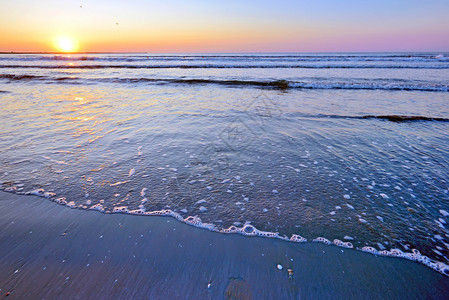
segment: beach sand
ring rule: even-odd
[[[107,214],[64,207],[42,198],[0,192],[0,298],[17,299],[443,299],[449,296],[449,278],[418,263],[402,259],[376,256],[358,251],[315,243],[289,243],[281,240],[228,234],[221,234],[189,226],[167,217],[148,217],[119,214]],[[293,270],[293,276],[289,277],[287,268]]]

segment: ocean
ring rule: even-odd
[[[126,213],[142,215],[168,215],[188,224],[218,232],[265,236],[298,242],[313,241],[384,255],[415,260],[449,276],[449,94],[449,53],[188,54],[0,54],[0,186],[3,191],[42,196],[42,201],[51,201],[74,208],[109,213]]]

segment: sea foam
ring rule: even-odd
[[[199,228],[221,233],[231,233],[240,234],[246,236],[256,236],[270,238],[274,238],[297,243],[307,242],[307,239],[297,234],[293,234],[290,238],[282,236],[275,232],[268,232],[259,230],[249,223],[244,224],[242,227],[232,226],[226,229],[217,228],[214,224],[207,223],[203,223],[199,217],[195,216],[191,216],[184,218],[179,214],[169,209],[156,211],[147,212],[142,208],[135,210],[129,210],[127,206],[118,206],[113,209],[112,213],[122,213],[134,215],[159,216],[171,217],[183,223]],[[403,258],[421,263],[449,277],[449,265],[442,262],[435,261],[426,256],[422,255],[418,250],[413,249],[411,253],[401,251],[400,249],[380,250],[370,246],[366,246],[361,248],[356,248],[356,250],[360,250],[371,254],[392,257]],[[27,195],[34,195],[46,198],[52,198],[54,202],[73,208],[77,208],[73,201],[67,202],[66,197],[54,198],[55,194],[50,192],[46,192],[42,189],[38,189],[23,193]],[[333,242],[323,237],[317,237],[311,241],[350,249],[354,248],[352,243],[342,241],[335,238]],[[108,213],[104,208],[102,204],[98,203],[88,208],[90,210],[96,210],[103,213]]]

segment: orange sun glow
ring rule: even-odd
[[[68,36],[61,36],[54,39],[54,45],[57,50],[61,52],[74,52],[77,50],[78,46],[78,45],[77,41],[73,38]]]

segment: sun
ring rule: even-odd
[[[59,36],[54,39],[54,45],[57,50],[61,52],[74,52],[76,51],[78,47],[78,43],[77,42],[74,38],[67,36]]]

